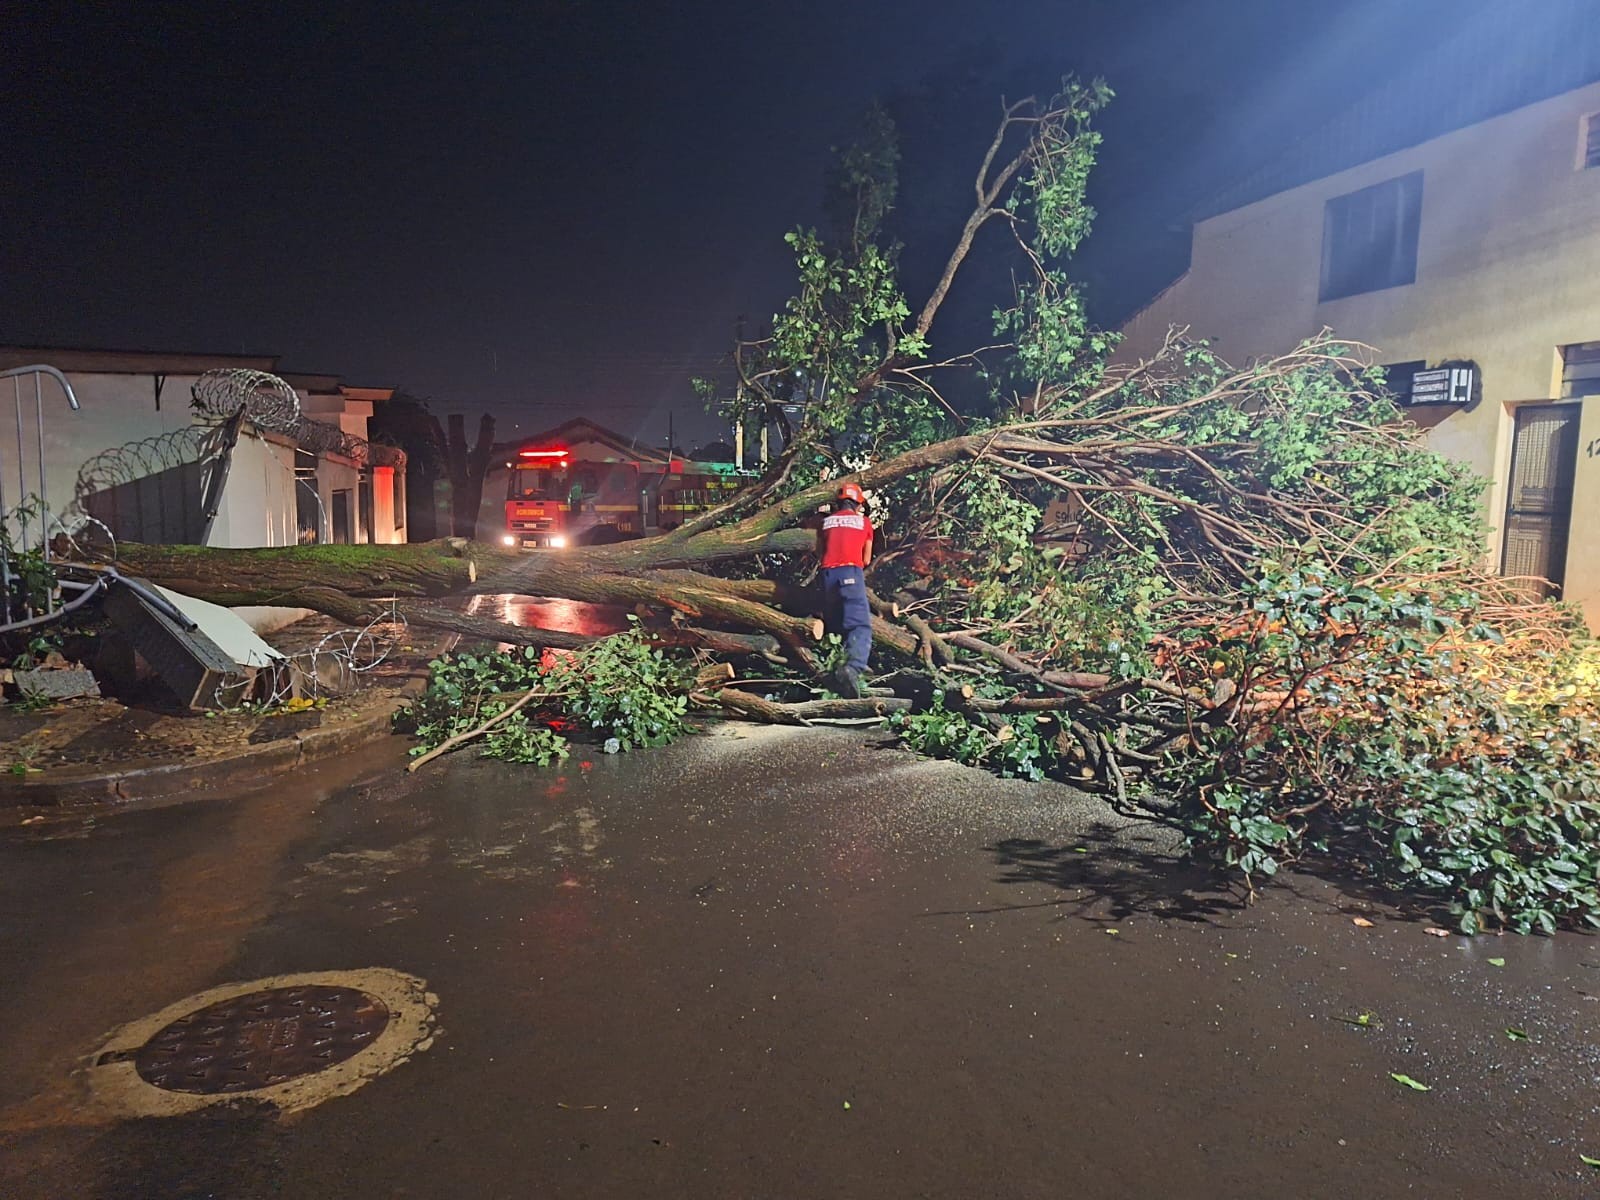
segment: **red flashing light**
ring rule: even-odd
[[[519,450],[519,456],[525,458],[544,458],[553,457],[566,458],[569,452],[565,449],[555,449],[551,450]]]

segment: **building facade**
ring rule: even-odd
[[[1591,82],[1219,212],[1194,224],[1189,270],[1126,323],[1118,357],[1126,362],[1153,354],[1171,327],[1185,327],[1235,365],[1288,350],[1323,329],[1370,348],[1373,362],[1389,367],[1391,385],[1436,449],[1468,464],[1489,481],[1485,514],[1493,530],[1485,557],[1504,574],[1547,577],[1600,628],[1600,461],[1600,84]]]
[[[6,507],[25,497],[43,497],[56,531],[98,522],[120,539],[233,547],[283,546],[311,542],[405,542],[404,455],[366,442],[367,420],[393,389],[348,387],[335,376],[282,374],[273,356],[183,354],[0,346],[0,371],[43,363],[65,375],[80,406],[72,412],[56,380],[44,375],[37,400],[31,377],[0,382],[0,408],[9,427],[14,400],[22,417],[22,433],[0,443],[0,493]],[[293,390],[295,419],[274,424],[243,419],[232,438],[216,415],[198,411],[192,402],[197,383],[215,371],[254,371],[277,375]]]

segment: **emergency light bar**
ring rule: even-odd
[[[525,458],[556,457],[567,457],[569,451],[563,450],[523,450],[519,452],[519,456]]]

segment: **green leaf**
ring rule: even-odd
[[[1580,1153],[1579,1157],[1584,1164],[1596,1169],[1600,1169],[1600,1158],[1591,1157]]]
[[[1528,1040],[1529,1036],[1525,1031],[1519,1028],[1511,1027],[1506,1027],[1505,1032],[1509,1040],[1520,1041]]]
[[[1432,1090],[1431,1086],[1424,1084],[1405,1074],[1391,1072],[1390,1077],[1397,1082],[1413,1090],[1427,1092]]]
[[[1502,957],[1491,957],[1486,960],[1489,965],[1499,968],[1504,967],[1506,960]]]

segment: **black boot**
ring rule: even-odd
[[[840,685],[840,693],[847,698],[861,698],[864,694],[861,679],[861,673],[851,665],[846,664],[837,670],[837,679]]]

